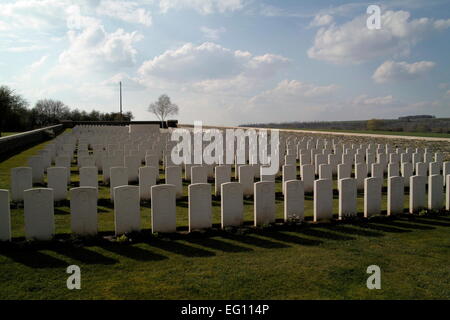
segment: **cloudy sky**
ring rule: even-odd
[[[146,111],[148,104],[157,99],[160,94],[167,93],[180,108],[179,121],[185,123],[201,120],[205,123],[228,125],[255,122],[342,120],[378,118],[393,118],[404,115],[427,114],[450,117],[450,4],[448,0],[394,0],[376,3],[321,0],[309,1],[287,0],[136,0],[132,1],[112,0],[0,0],[0,84],[8,85],[24,96],[32,105],[40,98],[58,98],[70,106],[89,111],[93,109],[109,112],[118,111],[118,81],[123,82],[124,110],[133,112],[136,120],[154,120],[154,116]],[[369,30],[366,25],[367,7],[371,4],[381,5],[381,30]]]

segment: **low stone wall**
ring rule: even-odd
[[[63,124],[65,128],[72,128],[78,125],[82,125],[107,126],[118,126],[137,125],[141,124],[142,125],[158,125],[162,128],[176,128],[178,124],[178,120],[167,120],[163,122],[159,121],[78,121],[64,120],[60,122]]]
[[[34,130],[16,134],[0,138],[0,162],[23,150],[37,144],[52,138],[59,134],[64,130],[64,126],[61,124]]]

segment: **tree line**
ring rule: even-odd
[[[20,132],[57,124],[62,120],[83,121],[129,121],[134,118],[131,112],[122,113],[122,119],[120,113],[106,113],[95,110],[88,112],[76,108],[73,109],[63,103],[62,101],[50,99],[42,99],[36,102],[34,106],[30,107],[29,103],[19,94],[7,86],[0,86],[0,132]]]

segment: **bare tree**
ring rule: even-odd
[[[171,115],[175,115],[178,114],[179,109],[177,105],[172,103],[168,95],[164,94],[157,99],[159,100],[149,105],[148,111],[151,112],[156,115],[161,122],[164,122],[167,116]]]

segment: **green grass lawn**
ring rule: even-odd
[[[220,200],[213,197],[213,230],[203,233],[187,234],[188,210],[185,184],[185,197],[177,201],[177,223],[180,231],[177,235],[151,236],[150,204],[141,205],[142,233],[114,241],[114,216],[112,206],[109,202],[109,188],[99,186],[99,238],[83,240],[70,237],[70,218],[68,202],[55,207],[56,236],[54,241],[45,243],[25,243],[24,238],[23,209],[12,209],[13,244],[0,243],[0,299],[450,299],[450,215],[403,216],[394,218],[380,216],[369,220],[359,219],[349,222],[312,223],[284,225],[280,224],[262,229],[252,229],[253,213],[253,200],[245,199],[245,215],[246,227],[228,231],[220,231]],[[9,188],[9,169],[26,164],[27,158],[43,147],[44,143],[0,163],[0,188]],[[66,287],[66,267],[73,264],[80,266],[82,277],[82,289],[70,291]],[[374,264],[380,266],[382,273],[382,290],[368,290],[366,268]],[[277,218],[282,219],[283,198],[280,192],[281,182],[277,180]],[[312,221],[312,195],[306,195],[305,206],[307,220]],[[78,173],[75,166],[72,170],[72,188],[78,185]],[[359,193],[358,206],[362,212],[363,198]],[[337,192],[335,194],[334,210],[337,215]]]
[[[446,138],[450,138],[450,134],[446,133],[421,132],[414,132],[392,131],[387,131],[365,130],[352,130],[330,129],[310,129],[292,128],[292,130],[304,130],[308,131],[327,132],[337,132],[363,134],[368,134],[391,135],[405,136],[422,137],[427,137]]]

